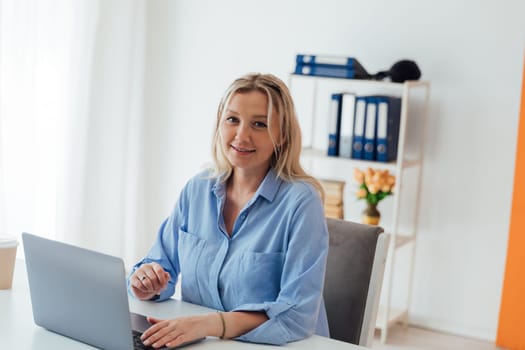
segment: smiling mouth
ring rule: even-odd
[[[230,145],[231,148],[238,152],[242,154],[248,154],[256,152],[254,151],[256,150],[252,149],[239,148],[232,145]]]

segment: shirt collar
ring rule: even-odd
[[[259,186],[253,198],[254,200],[259,196],[263,197],[267,200],[271,202],[273,201],[276,195],[283,180],[279,178],[274,168],[270,168],[265,177]],[[217,197],[221,198],[225,196],[226,188],[226,183],[224,180],[224,175],[221,175],[216,178],[215,184],[213,186],[212,190]]]
[[[278,177],[277,174],[273,168],[270,168],[262,182],[259,187],[254,197],[256,197],[259,195],[271,202],[273,201],[276,195],[283,180]]]

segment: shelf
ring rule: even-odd
[[[391,162],[383,162],[363,160],[340,157],[332,156],[327,156],[325,151],[317,149],[309,148],[303,148],[302,152],[302,156],[306,160],[311,160],[333,162],[343,164],[352,164],[364,168],[379,168],[388,169],[392,173],[396,172],[397,164],[395,161]],[[417,160],[405,160],[402,165],[403,168],[408,168],[417,166],[421,164],[421,162]]]
[[[408,309],[390,308],[388,320],[387,319],[385,323],[386,315],[386,308],[380,304],[378,311],[376,321],[376,329],[384,330],[392,325],[397,322],[407,322],[408,318]]]
[[[300,79],[316,81],[322,80],[327,81],[335,81],[339,82],[343,81],[346,83],[352,84],[369,85],[375,87],[381,87],[381,86],[385,87],[392,88],[392,87],[402,89],[404,85],[403,83],[396,83],[385,81],[380,81],[361,79],[354,79],[334,77],[318,76],[313,76],[297,74],[291,74],[292,79]]]
[[[289,82],[297,110],[297,115],[303,131],[303,146],[301,160],[306,170],[312,175],[320,179],[328,179],[344,181],[352,181],[355,168],[363,170],[370,168],[387,170],[396,176],[395,195],[391,201],[391,206],[384,221],[390,224],[382,227],[391,235],[391,242],[386,260],[381,299],[377,316],[376,326],[381,332],[381,342],[385,344],[388,333],[388,328],[396,322],[407,324],[411,297],[413,266],[415,259],[415,253],[420,199],[424,144],[424,131],[426,127],[428,112],[430,83],[426,81],[408,81],[401,83],[382,81],[328,77],[310,76],[291,74]],[[397,160],[389,163],[330,156],[327,155],[329,128],[328,121],[332,111],[332,102],[331,95],[337,92],[349,92],[359,96],[380,95],[400,97],[401,103]],[[392,294],[398,249],[406,250],[402,255],[408,255],[408,259],[402,259],[402,264],[408,264],[408,283],[406,287],[406,302],[393,307]],[[358,215],[352,210],[347,215]],[[345,196],[351,195],[350,191],[345,191]]]
[[[292,79],[300,79],[316,81],[322,80],[325,81],[329,81],[344,82],[350,84],[369,85],[375,88],[396,88],[401,90],[405,88],[405,86],[409,88],[421,86],[429,86],[429,81],[418,80],[406,81],[403,83],[396,83],[398,82],[372,80],[368,79],[355,79],[334,77],[320,76],[312,76],[308,75],[296,74],[292,73],[290,75]]]

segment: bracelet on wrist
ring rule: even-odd
[[[222,326],[222,332],[219,338],[222,339],[224,339],[226,332],[226,325],[224,317],[222,312],[218,312],[219,316],[221,320]]]

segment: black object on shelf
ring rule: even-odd
[[[400,60],[392,65],[391,69],[386,71],[381,71],[371,76],[372,79],[377,80],[381,80],[385,78],[390,77],[391,81],[401,83],[407,80],[418,80],[421,76],[421,72],[419,68],[415,62],[410,60]]]

